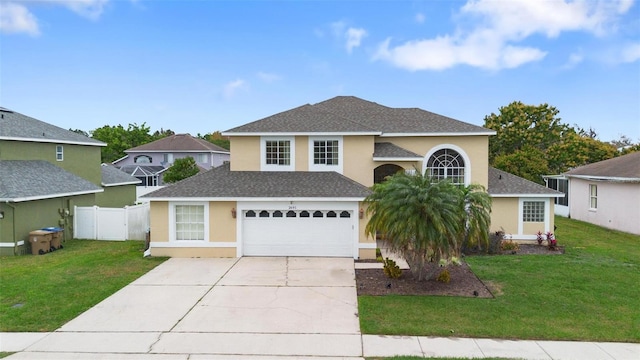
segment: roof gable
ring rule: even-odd
[[[188,152],[212,152],[229,153],[229,151],[219,146],[202,139],[194,137],[189,134],[174,134],[149,143],[125,150],[126,153],[133,152],[177,152],[181,151]]]
[[[577,176],[603,178],[603,179],[612,178],[616,178],[634,180],[640,180],[640,151],[639,151],[614,158],[578,167],[566,173],[567,176]]]
[[[30,117],[4,108],[0,108],[0,139],[24,141],[74,144],[96,146],[105,146],[107,144],[85,136],[47,123]]]
[[[101,172],[102,178],[101,182],[103,186],[114,186],[125,185],[138,184],[142,182],[142,181],[109,164],[102,164],[101,168]]]
[[[102,188],[61,168],[43,160],[4,160],[0,162],[0,201],[11,201],[16,202],[92,193],[103,192]]]

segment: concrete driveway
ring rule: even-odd
[[[171,259],[156,268],[28,348],[24,354],[36,356],[39,351],[71,356],[75,352],[81,358],[90,358],[88,353],[94,353],[96,358],[108,354],[119,354],[120,358],[146,354],[183,354],[234,355],[240,358],[244,355],[358,357],[363,355],[357,311],[354,263],[352,259],[338,258],[256,258],[246,257],[238,259]]]

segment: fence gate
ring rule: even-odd
[[[119,241],[130,240],[144,240],[146,231],[149,227],[149,203],[145,204],[133,206],[127,206],[123,208],[101,208],[97,206],[89,207],[74,207],[74,238],[81,239],[108,240],[115,240]]]

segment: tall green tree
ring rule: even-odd
[[[136,147],[156,140],[173,132],[170,130],[160,133],[156,132],[153,136],[150,132],[150,128],[144,123],[140,125],[135,124],[129,124],[126,129],[121,125],[112,126],[108,125],[98,128],[90,132],[92,137],[97,140],[107,143],[107,146],[102,148],[101,152],[102,158],[102,162],[109,163],[114,161],[126,155],[124,151],[130,148]]]
[[[221,147],[227,150],[231,149],[230,148],[230,141],[228,137],[223,136],[221,132],[219,131],[215,131],[213,132],[208,134],[202,135],[198,134],[197,137],[203,139]]]
[[[192,176],[199,172],[196,162],[193,157],[177,158],[171,167],[164,172],[163,178],[164,182],[169,183],[174,183],[182,180]]]
[[[428,263],[450,258],[459,254],[462,244],[466,241],[481,242],[488,238],[489,225],[490,199],[487,193],[479,186],[463,188],[454,185],[447,181],[433,182],[431,178],[418,172],[412,175],[400,172],[388,178],[385,182],[374,185],[372,194],[365,200],[368,204],[367,213],[370,217],[365,229],[366,233],[371,236],[381,233],[391,250],[400,254],[408,263],[411,271],[419,281],[430,277]]]

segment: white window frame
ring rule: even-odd
[[[544,218],[544,227],[543,232],[550,231],[551,221],[550,216],[552,209],[552,201],[550,198],[528,197],[519,198],[518,217],[518,234],[523,235],[524,231],[523,210],[524,202],[544,202],[544,207],[545,211]],[[535,235],[531,235],[534,236],[530,239],[535,239]]]
[[[64,150],[63,145],[56,145],[56,161],[63,161],[64,159]]]
[[[209,241],[209,204],[206,202],[170,202],[169,205],[169,241],[173,243],[180,244],[187,247],[190,246],[197,246]],[[176,237],[176,206],[185,206],[183,205],[192,206],[204,206],[204,240],[178,240]]]
[[[597,184],[589,184],[589,210],[594,211],[596,211],[598,207],[598,188]],[[594,205],[593,207],[594,203],[595,201],[595,207]]]
[[[422,163],[422,173],[424,174],[427,169],[427,165],[430,158],[437,152],[444,149],[454,150],[461,156],[464,162],[464,185],[467,186],[471,184],[471,162],[469,157],[465,151],[460,147],[456,145],[452,144],[441,144],[429,150],[425,156]]]
[[[334,171],[343,174],[344,164],[343,137],[341,136],[322,136],[320,137],[308,137],[308,157],[309,171]],[[314,152],[315,150],[314,145],[315,141],[338,141],[338,164],[334,165],[320,164],[314,164]]]
[[[163,155],[163,162],[167,163],[168,164],[172,164],[174,161],[174,157],[173,153],[166,153],[164,154]]]
[[[206,153],[200,153],[196,155],[196,162],[198,163],[205,164],[208,162],[208,158]]]
[[[261,171],[295,171],[295,137],[288,137],[261,137],[260,146],[260,155]],[[288,141],[289,143],[290,151],[289,155],[290,157],[288,165],[267,164],[266,157],[266,147],[267,141]]]

